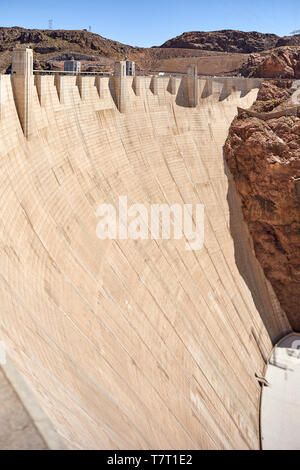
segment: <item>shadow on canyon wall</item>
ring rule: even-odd
[[[252,238],[243,217],[242,209],[240,199],[236,189],[235,183],[224,156],[224,169],[228,179],[228,190],[227,197],[230,213],[230,230],[234,243],[235,257],[236,265],[239,271],[250,291],[255,305],[260,315],[272,342],[275,344],[284,336],[292,331],[285,314],[282,309],[270,283],[266,278],[260,264],[255,255]],[[264,356],[260,344],[260,335],[255,334],[252,328],[252,335],[264,359],[267,360]]]

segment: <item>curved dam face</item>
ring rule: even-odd
[[[238,106],[248,108],[255,100],[258,90],[240,79],[234,91],[220,80],[152,78],[148,77],[119,78],[65,77],[40,76],[26,85],[31,95],[28,110],[21,114],[17,88],[9,75],[1,76],[0,150],[1,160],[0,289],[1,293],[0,332],[9,354],[30,385],[60,433],[73,449],[259,449],[259,411],[260,389],[255,374],[262,375],[274,339],[291,329],[253,254],[249,235],[243,222],[238,199],[223,160],[223,146]],[[205,243],[200,251],[186,251],[185,240],[100,240],[97,236],[97,209],[102,202],[118,206],[119,196],[127,196],[129,204],[203,204],[205,211]],[[20,124],[25,115],[27,138]]]

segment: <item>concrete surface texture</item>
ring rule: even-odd
[[[1,402],[0,431],[0,450],[64,450],[68,448],[66,444],[56,431],[48,417],[39,405],[32,391],[26,384],[20,373],[16,369],[8,356],[5,362],[0,369],[0,398]]]
[[[39,432],[30,416],[26,410],[17,394],[1,368],[0,369],[0,400],[1,404],[0,411],[0,450],[44,450],[48,449],[46,444],[43,438]]]
[[[291,335],[280,343],[274,350],[268,366],[266,376],[269,386],[263,388],[261,414],[262,438],[262,444],[263,450],[300,450],[300,389],[299,385],[300,381],[300,335]]]
[[[259,82],[237,79],[233,82],[195,79],[195,87],[191,88],[192,75],[179,79],[140,77],[114,77],[108,78],[82,77],[79,87],[75,77],[40,76],[32,87],[32,113],[28,115],[30,134],[25,138],[17,113],[10,76],[1,76],[0,153],[1,157],[0,292],[1,298],[0,333],[10,355],[59,432],[72,449],[259,449],[259,412],[260,390],[255,374],[261,375],[275,339],[291,329],[255,258],[232,180],[224,165],[222,148],[238,106],[248,108],[256,98]],[[185,240],[98,240],[96,211],[100,203],[117,203],[120,195],[128,196],[128,203],[205,204],[205,247],[199,252],[185,251]]]
[[[12,81],[12,86],[16,107],[25,137],[29,136],[33,130],[30,126],[32,121],[30,118],[33,112],[32,105],[33,81],[33,50],[21,45],[14,49],[12,64],[12,73],[11,77]]]

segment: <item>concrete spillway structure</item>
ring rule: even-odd
[[[0,153],[1,157],[0,262],[0,334],[12,359],[71,448],[131,449],[259,449],[259,411],[260,387],[255,377],[262,374],[274,340],[289,330],[289,325],[254,255],[231,178],[224,165],[222,148],[238,106],[248,108],[256,98],[259,82],[236,79],[229,92],[226,80],[201,80],[191,73],[182,79],[139,77],[61,77],[41,76],[28,86],[30,114],[20,113],[23,98],[14,84],[14,76],[1,75]],[[120,195],[127,195],[128,203],[205,204],[205,245],[201,251],[185,251],[185,240],[99,240],[96,235],[96,208],[103,202],[117,204]]]

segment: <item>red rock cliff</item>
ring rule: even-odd
[[[241,198],[244,217],[249,227],[254,243],[255,253],[275,291],[281,304],[287,315],[293,328],[300,331],[300,304],[299,300],[300,288],[300,118],[297,114],[264,121],[256,117],[251,117],[245,112],[233,121],[224,149],[226,160],[232,173]],[[292,82],[269,82],[264,84],[258,95],[258,99],[252,109],[259,112],[263,112],[284,109],[290,105],[291,87]]]

